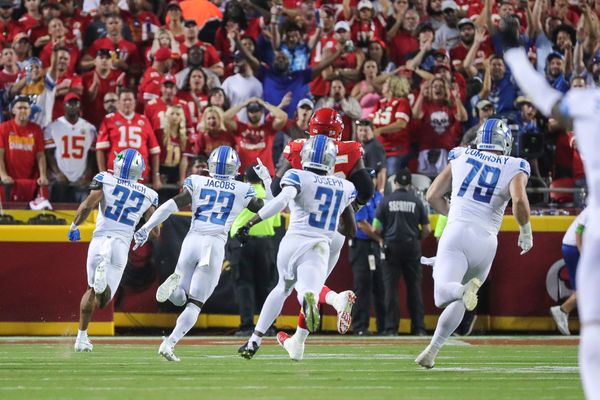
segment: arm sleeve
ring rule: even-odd
[[[288,205],[289,201],[296,197],[298,192],[295,186],[284,186],[281,191],[279,195],[270,201],[261,208],[258,212],[259,217],[263,220],[267,219],[271,217],[280,212]]]
[[[145,229],[151,230],[155,227],[160,224],[164,221],[173,213],[179,211],[178,207],[174,200],[170,199],[159,207],[152,215],[148,221],[144,225],[142,228],[147,228]]]

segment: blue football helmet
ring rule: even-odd
[[[316,135],[307,139],[303,146],[300,154],[301,158],[302,168],[305,169],[309,168],[324,171],[328,174],[333,173],[337,155],[337,147],[333,140],[324,135]]]
[[[134,149],[130,148],[124,150],[117,154],[113,164],[113,173],[115,177],[128,180],[136,181],[140,180],[145,169],[145,163],[141,153]]]
[[[240,164],[239,154],[232,148],[228,146],[220,146],[212,151],[208,159],[208,167],[211,176],[218,179],[233,179],[237,175]]]
[[[478,150],[501,151],[505,156],[511,153],[513,139],[511,130],[503,119],[496,118],[488,118],[479,128],[477,132],[476,146]]]

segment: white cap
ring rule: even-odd
[[[339,21],[335,24],[334,28],[334,32],[336,32],[341,29],[345,30],[345,31],[349,32],[351,31],[350,26],[347,21]]]
[[[358,2],[357,9],[360,10],[363,8],[366,8],[373,9],[373,5],[371,1],[367,0],[361,0]]]
[[[308,106],[312,109],[314,110],[315,107],[313,102],[309,99],[307,98],[303,98],[305,99],[300,100],[297,105],[297,108],[300,108],[304,106]]]
[[[460,20],[457,25],[459,29],[463,26],[466,25],[470,25],[474,27],[475,25],[474,21],[472,19],[468,18],[465,17]]]
[[[451,0],[444,0],[442,3],[442,11],[446,10],[447,9],[452,9],[456,11],[459,11],[459,8],[455,1]]]

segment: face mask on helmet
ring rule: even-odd
[[[337,147],[333,141],[333,140],[323,135],[316,135],[307,139],[300,153],[302,162],[303,169],[313,169],[323,171],[329,174],[333,172],[335,165],[337,154]]]
[[[135,181],[140,180],[145,169],[145,163],[141,154],[136,149],[126,149],[116,155],[113,165],[113,173],[115,177]]]
[[[477,134],[476,146],[478,150],[495,151],[499,151],[506,155],[510,154],[512,147],[512,134],[510,129],[503,120],[495,118],[490,118],[483,123],[478,129]]]
[[[212,151],[208,160],[208,167],[211,176],[218,179],[233,179],[237,174],[240,164],[239,156],[235,150],[228,146],[220,146]]]

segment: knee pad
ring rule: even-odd
[[[169,298],[169,301],[173,304],[177,306],[181,306],[185,305],[188,300],[188,298],[184,290],[180,287],[178,287]]]

